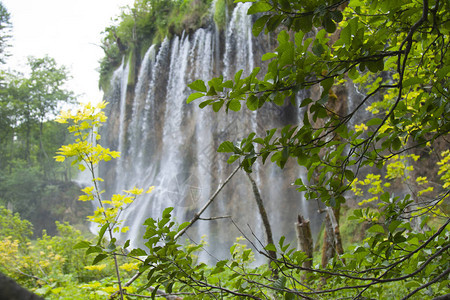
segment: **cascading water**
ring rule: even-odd
[[[102,168],[100,175],[113,184],[106,185],[107,195],[137,186],[146,189],[151,186],[155,186],[153,193],[140,197],[123,213],[124,225],[131,228],[121,239],[131,239],[131,246],[142,246],[143,224],[147,217],[158,218],[166,207],[174,206],[174,215],[179,223],[190,219],[228,176],[236,166],[226,164],[227,156],[215,151],[224,140],[236,141],[246,136],[252,131],[262,135],[267,129],[298,123],[298,109],[290,104],[282,107],[268,104],[256,113],[243,108],[240,112],[224,112],[215,113],[209,108],[201,109],[195,104],[185,104],[190,92],[186,85],[197,79],[207,80],[215,76],[231,78],[236,71],[243,69],[243,76],[248,75],[256,64],[254,58],[259,58],[263,53],[256,53],[256,44],[268,44],[264,37],[254,38],[251,33],[251,18],[246,14],[249,3],[238,3],[232,14],[222,39],[215,28],[202,28],[192,33],[164,41],[161,45],[150,47],[140,65],[135,87],[126,86],[130,67],[124,64],[114,73],[111,83],[111,90],[104,96],[110,104],[108,122],[105,127],[102,140],[105,146],[122,151],[122,156],[118,161]],[[232,216],[234,223],[229,218],[211,221],[198,221],[187,233],[197,243],[202,235],[206,235],[209,249],[218,258],[225,256],[235,237],[242,235],[233,224],[237,224],[241,230],[251,238],[253,233],[264,242],[264,233],[250,182],[243,171],[239,171],[221,192],[202,217]],[[302,197],[291,184],[302,173],[294,162],[282,170],[269,163],[263,166],[259,161],[254,167],[252,175],[259,187],[276,239],[282,236],[294,237],[294,225],[298,212],[305,216],[311,214],[301,210],[312,209],[302,204]],[[217,45],[222,40],[224,45]]]

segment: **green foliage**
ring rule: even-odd
[[[178,226],[171,215],[173,208],[166,208],[159,219],[148,218],[145,222],[145,249],[140,248],[130,249],[130,240],[120,246],[112,233],[118,231],[121,221],[118,217],[122,209],[144,190],[135,188],[125,191],[126,195],[114,195],[111,200],[101,200],[97,184],[100,179],[94,175],[94,166],[119,154],[92,143],[99,138],[94,128],[98,128],[106,118],[101,111],[105,104],[96,107],[88,106],[78,110],[76,114],[64,113],[59,122],[73,122],[69,129],[77,138],[76,143],[61,147],[55,159],[62,161],[69,156],[75,156],[75,162],[84,162],[92,173],[94,186],[83,189],[82,201],[97,201],[101,205],[90,219],[101,226],[96,241],[80,241],[74,245],[74,249],[86,249],[86,255],[94,255],[93,264],[84,268],[105,279],[80,285],[82,290],[91,292],[93,299],[100,296],[119,294],[123,298],[129,293],[145,295],[150,291],[152,296],[156,296],[158,291],[164,295],[180,292],[185,293],[187,299],[213,299],[218,292],[222,298],[234,298],[239,297],[259,299],[274,295],[288,299],[299,297],[314,297],[321,294],[335,298],[361,296],[372,298],[397,298],[406,294],[415,295],[420,298],[431,295],[440,295],[448,292],[448,250],[450,246],[448,232],[449,218],[437,229],[415,231],[404,214],[411,202],[410,197],[394,197],[383,191],[378,176],[368,177],[368,184],[375,186],[368,193],[379,195],[379,209],[355,209],[349,220],[367,224],[367,235],[362,242],[353,244],[345,254],[336,257],[324,268],[307,269],[305,280],[299,280],[306,270],[301,266],[308,258],[305,253],[296,250],[282,238],[278,245],[269,244],[263,249],[253,245],[259,253],[269,257],[269,251],[277,251],[278,259],[273,260],[270,270],[267,266],[251,267],[255,252],[238,242],[230,248],[230,260],[221,260],[211,267],[197,262],[195,253],[202,249],[203,244],[184,246],[176,241],[182,231],[190,223],[184,223]],[[402,163],[405,157],[391,158],[386,178],[403,178],[408,181],[409,174]],[[50,286],[37,290],[49,296],[61,293],[61,289]],[[443,158],[438,162],[440,175],[445,178],[447,155],[444,151]],[[138,285],[124,287],[122,279],[137,269],[136,275],[128,281]],[[235,151],[233,143],[223,143],[219,151]],[[119,264],[117,256],[133,261]],[[111,272],[116,272],[117,284],[112,283]],[[201,90],[205,88],[198,82],[191,85]],[[278,277],[273,278],[273,269],[277,270]],[[419,182],[424,183],[427,179],[421,178]],[[426,221],[422,221],[421,227],[426,226]],[[290,135],[285,129],[284,134]],[[112,259],[114,264],[108,263]]]
[[[62,112],[57,122],[65,124],[70,122],[68,129],[75,137],[74,143],[62,146],[58,151],[55,157],[56,161],[63,162],[68,158],[73,158],[73,164],[76,164],[81,171],[88,170],[92,177],[93,185],[86,187],[82,190],[84,194],[79,197],[80,201],[94,201],[98,206],[93,215],[88,217],[90,221],[97,224],[99,230],[97,243],[92,243],[89,241],[81,241],[74,245],[74,249],[80,249],[87,248],[86,255],[95,254],[91,267],[87,267],[89,270],[102,271],[107,265],[97,265],[102,261],[109,258],[113,258],[118,284],[118,292],[122,300],[124,291],[121,284],[121,277],[117,255],[126,256],[125,248],[128,248],[130,242],[128,241],[122,246],[117,245],[117,240],[113,233],[126,232],[129,228],[125,226],[121,226],[123,220],[119,219],[122,210],[132,203],[138,195],[143,194],[143,189],[133,188],[134,189],[124,191],[125,195],[116,194],[109,200],[103,199],[101,195],[104,192],[99,189],[99,185],[103,180],[95,175],[96,168],[100,162],[107,161],[119,157],[119,153],[103,147],[97,143],[101,138],[98,132],[99,127],[106,121],[106,116],[102,110],[107,104],[103,102],[95,106],[88,104],[79,109],[74,114],[70,111]],[[124,269],[129,271],[133,265],[127,265]],[[146,191],[149,193],[153,190],[153,186]]]
[[[33,226],[29,221],[21,219],[18,213],[13,213],[9,210],[2,206],[0,206],[0,239],[4,239],[8,237],[12,240],[16,240],[20,243],[24,243],[28,242],[32,235],[33,230]]]
[[[209,96],[200,106],[211,105],[216,112],[223,107],[227,110],[241,110],[243,101],[250,110],[258,109],[268,101],[282,106],[286,98],[292,98],[299,90],[320,88],[321,94],[315,99],[307,98],[302,101],[300,107],[307,107],[302,127],[287,126],[274,135],[271,129],[266,137],[258,137],[252,133],[238,145],[227,151],[242,158],[242,166],[249,171],[257,156],[265,162],[268,156],[282,168],[291,156],[310,171],[307,180],[311,181],[313,174],[336,174],[332,176],[320,176],[316,184],[310,185],[307,194],[308,198],[318,198],[327,203],[344,201],[343,196],[354,176],[354,170],[368,165],[381,167],[394,155],[403,151],[403,145],[410,143],[422,145],[448,133],[449,127],[448,117],[450,109],[446,89],[448,82],[447,69],[448,59],[441,54],[447,52],[448,32],[447,23],[444,12],[448,9],[448,3],[429,4],[424,8],[422,4],[404,1],[393,7],[386,7],[383,1],[375,1],[369,6],[362,2],[327,2],[313,10],[309,2],[274,2],[258,1],[249,10],[249,14],[266,13],[256,21],[253,29],[256,36],[263,30],[267,33],[286,25],[291,32],[282,29],[278,34],[278,46],[273,53],[264,54],[263,59],[270,60],[267,73],[257,76],[260,70],[256,68],[247,78],[241,78],[238,72],[233,80],[223,81],[222,77],[209,80],[207,90],[198,82],[189,86],[196,92],[189,97],[188,102],[203,96]],[[348,81],[350,76],[367,95],[354,111],[346,112],[335,111],[331,96],[335,87],[342,82]],[[376,111],[377,117],[367,122],[368,129],[365,137],[348,127],[350,120],[368,101],[372,101],[370,108],[379,107]],[[316,26],[324,26],[314,37],[305,37]],[[380,95],[383,101],[373,100]],[[346,145],[351,145],[349,150],[344,151]],[[326,155],[318,155],[325,150]],[[411,24],[406,29],[404,24]],[[346,8],[341,11],[340,5]]]
[[[229,0],[217,0],[215,4],[214,10],[214,14],[213,18],[215,23],[219,29],[219,30],[223,30],[226,28],[227,16],[227,12],[231,12],[233,7],[233,2]]]
[[[271,53],[263,54],[262,60],[268,62],[267,72],[262,75],[257,67],[244,79],[240,70],[230,81],[215,77],[206,83],[199,79],[188,86],[195,92],[188,97],[187,103],[206,96],[199,106],[203,108],[210,105],[215,112],[221,109],[237,111],[243,109],[258,110],[268,101],[282,106],[287,99],[294,99],[301,90],[310,91],[310,96],[303,99],[297,104],[305,109],[302,125],[268,129],[262,137],[253,132],[238,142],[224,141],[217,151],[230,153],[229,163],[238,162],[249,173],[258,158],[265,164],[269,160],[282,168],[293,158],[308,170],[306,182],[297,178],[298,191],[304,191],[307,199],[319,199],[328,206],[337,207],[346,201],[350,187],[357,195],[370,194],[362,203],[377,203],[378,209],[355,210],[351,220],[369,224],[367,239],[342,256],[331,261],[325,270],[309,270],[307,287],[297,280],[302,269],[302,255],[283,251],[277,266],[286,279],[277,282],[277,286],[288,290],[282,292],[286,298],[296,295],[303,297],[323,294],[339,298],[344,297],[395,298],[398,293],[419,298],[448,292],[448,213],[440,209],[448,198],[449,193],[447,180],[448,152],[442,152],[437,173],[443,181],[432,186],[425,176],[412,177],[414,166],[419,158],[412,150],[426,146],[433,149],[443,137],[448,137],[450,126],[450,107],[448,94],[450,62],[447,56],[450,30],[448,16],[449,4],[438,1],[320,1],[255,1],[247,13],[257,15],[253,28],[253,35],[277,33],[278,47]],[[347,100],[336,96],[336,91],[344,85],[354,85],[366,96],[348,111],[338,102]],[[356,114],[363,113],[363,107],[375,115],[365,123],[350,127]],[[441,220],[437,229],[425,230],[430,215]],[[413,196],[395,196],[401,184],[409,186]],[[394,292],[386,291],[401,282],[406,284]],[[377,167],[385,172],[384,181],[380,173],[367,167]],[[363,171],[370,174],[363,179],[356,178]],[[448,140],[444,139],[444,149],[448,149]],[[322,286],[314,285],[321,280]]]
[[[38,58],[29,57],[28,62],[29,71],[26,75],[12,71],[5,72],[0,93],[0,204],[7,206],[20,213],[22,217],[32,222],[38,236],[46,228],[51,235],[56,233],[55,221],[69,221],[74,224],[79,222],[86,214],[87,206],[78,205],[71,199],[79,193],[72,181],[72,171],[69,164],[56,164],[51,155],[63,144],[68,142],[67,127],[52,120],[62,105],[73,103],[73,93],[63,88],[69,77],[66,68],[57,65],[54,59],[48,57]]]
[[[11,37],[10,32],[12,25],[10,21],[10,14],[2,3],[0,1],[0,63],[5,63],[5,59],[8,55],[9,56],[6,50],[10,46],[9,41]]]
[[[296,250],[282,238],[277,245],[270,244],[263,248],[253,245],[259,253],[269,257],[269,251],[277,251],[277,259],[272,261],[271,266],[252,267],[255,252],[238,241],[230,248],[230,259],[218,261],[213,267],[197,262],[195,253],[202,249],[203,244],[183,246],[176,240],[189,223],[177,225],[171,214],[173,208],[166,208],[159,219],[148,218],[145,222],[145,249],[130,249],[130,240],[119,246],[112,233],[120,226],[119,214],[122,209],[144,190],[135,188],[124,192],[128,195],[114,195],[111,200],[102,200],[96,184],[102,180],[94,175],[94,166],[102,161],[111,159],[119,154],[92,143],[99,138],[94,130],[105,120],[102,103],[95,107],[88,105],[78,110],[76,114],[64,113],[59,122],[74,122],[68,129],[78,138],[73,144],[61,147],[56,160],[63,161],[68,156],[75,156],[75,162],[85,162],[92,173],[94,186],[85,188],[80,200],[86,201],[95,200],[101,205],[90,220],[99,224],[100,230],[95,240],[84,240],[78,231],[66,224],[57,224],[59,236],[51,237],[45,234],[34,243],[26,242],[24,248],[19,247],[20,242],[7,235],[0,243],[1,270],[48,299],[87,299],[102,299],[106,296],[120,295],[124,300],[127,295],[167,296],[182,292],[185,299],[214,299],[219,293],[222,298],[244,298],[261,299],[269,297],[292,299],[299,297],[315,299],[317,295],[335,298],[363,296],[376,299],[416,296],[420,299],[430,296],[442,295],[448,292],[449,248],[448,217],[445,223],[436,229],[416,231],[403,216],[405,209],[411,202],[410,197],[392,197],[388,192],[380,195],[379,210],[369,209],[355,209],[348,219],[369,224],[368,234],[364,241],[352,245],[344,255],[337,256],[324,268],[305,269],[301,266],[308,258],[305,253]],[[442,159],[438,162],[440,175],[445,178],[447,155],[444,151]],[[23,223],[17,216],[14,222],[8,223],[12,232],[18,232]],[[92,265],[88,266],[82,249],[86,249],[85,254],[94,256]],[[226,144],[222,150],[229,150],[232,144]],[[277,269],[277,277],[273,277],[273,269]],[[129,279],[126,287],[123,283],[125,278]],[[387,173],[393,177],[398,171]],[[3,210],[7,217],[11,214]],[[133,270],[137,272],[132,278]]]
[[[39,286],[49,286],[56,288],[61,282],[66,281],[70,278],[83,280],[88,272],[84,269],[85,262],[85,258],[82,251],[73,249],[73,245],[82,240],[81,232],[75,229],[67,223],[62,223],[56,222],[57,231],[57,235],[52,237],[47,235],[45,230],[42,237],[34,241],[29,240],[32,234],[32,226],[30,222],[26,220],[22,220],[18,214],[14,214],[0,206],[0,222],[1,226],[0,245],[0,271],[28,288],[35,288]]]
[[[211,0],[140,0],[135,2],[133,7],[128,7],[123,10],[120,16],[116,18],[117,25],[111,26],[105,29],[102,44],[105,55],[100,64],[100,87],[106,91],[109,84],[110,77],[115,69],[120,65],[123,57],[127,57],[131,52],[135,52],[134,55],[138,55],[153,44],[160,44],[166,37],[170,38],[174,35],[180,35],[184,32],[190,33],[194,30],[207,25],[211,17]],[[220,0],[220,4],[216,5],[217,16],[220,24],[224,22],[226,7],[231,5],[230,1]]]

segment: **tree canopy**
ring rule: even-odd
[[[10,14],[4,6],[2,2],[0,2],[0,63],[5,63],[5,59],[8,55],[7,51],[6,51],[9,46],[9,39],[11,38],[10,31],[12,25],[10,21]]]
[[[54,220],[68,218],[76,222],[76,217],[67,216],[63,216],[64,210],[69,209],[76,202],[69,199],[78,192],[75,184],[71,183],[71,169],[70,164],[60,165],[53,160],[53,153],[70,138],[66,133],[66,127],[53,121],[60,109],[74,101],[74,94],[65,87],[69,77],[68,72],[64,66],[59,66],[54,59],[46,56],[42,58],[29,57],[27,74],[14,71],[2,72],[3,77],[2,86],[0,90],[0,203],[14,210],[33,223],[38,235],[45,227],[52,233],[56,231]],[[72,214],[76,216],[86,213],[84,209]]]

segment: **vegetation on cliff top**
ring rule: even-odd
[[[133,7],[126,7],[116,19],[117,24],[109,27],[105,29],[102,44],[105,55],[100,64],[100,86],[103,90],[107,89],[112,72],[121,64],[122,58],[132,51],[136,51],[137,56],[142,55],[151,44],[158,44],[166,37],[170,38],[174,35],[180,35],[184,32],[189,33],[198,28],[211,25],[212,15],[219,26],[224,26],[227,6],[233,5],[231,0],[218,0],[215,8],[212,7],[212,0],[137,0]]]

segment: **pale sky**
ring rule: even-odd
[[[11,42],[13,46],[8,51],[13,55],[7,61],[7,66],[14,70],[21,70],[25,64],[28,56],[42,57],[47,55],[55,59],[58,65],[65,65],[73,78],[70,82],[68,88],[78,94],[84,94],[77,99],[84,102],[91,101],[96,102],[102,99],[102,93],[98,88],[98,81],[99,75],[97,71],[99,65],[98,61],[103,57],[103,51],[99,46],[101,42],[101,33],[107,26],[114,24],[112,20],[120,14],[120,8],[134,3],[134,0],[0,0],[11,15],[10,19],[13,26],[12,38]]]

